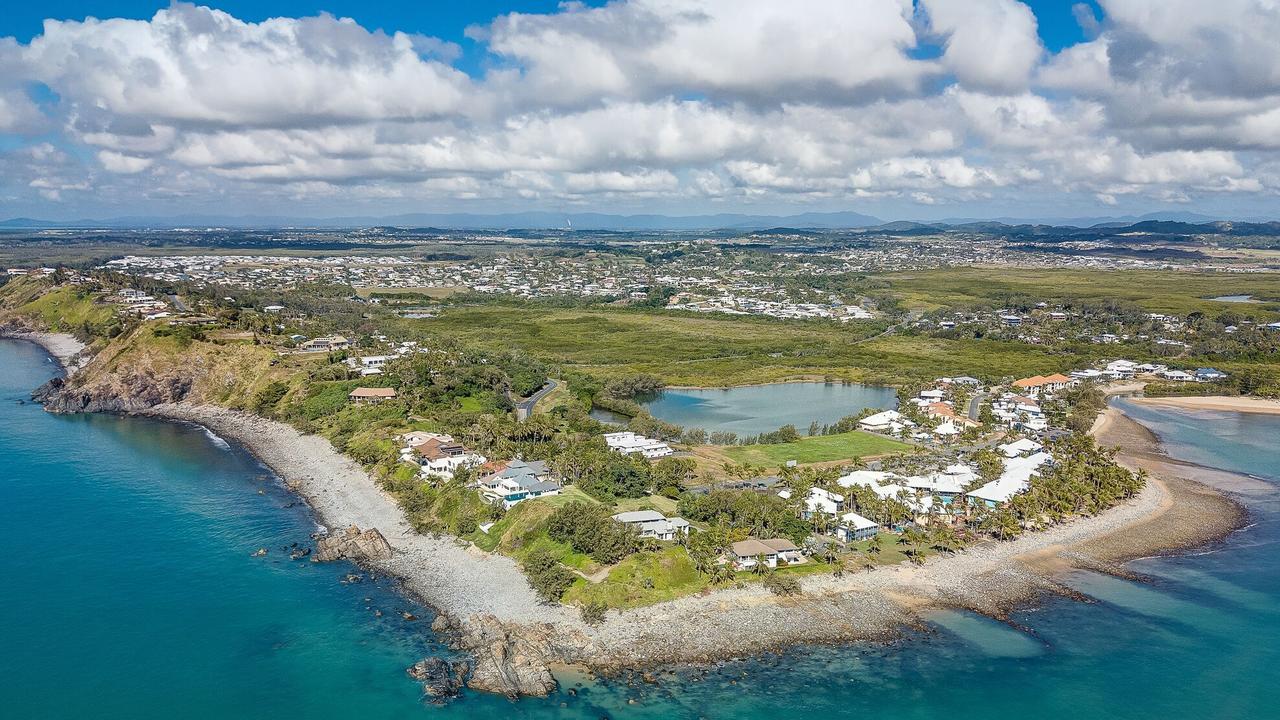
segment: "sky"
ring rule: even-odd
[[[0,15],[0,216],[59,219],[194,215],[322,217],[430,212],[794,213],[850,210],[891,219],[1097,217],[1190,211],[1225,218],[1280,217],[1280,3],[1275,0],[794,0],[665,0],[385,2],[381,0],[227,0],[210,5],[175,2],[47,0],[8,7]]]

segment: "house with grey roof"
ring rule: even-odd
[[[640,510],[619,513],[612,516],[615,521],[636,529],[640,536],[654,538],[660,540],[673,540],[677,537],[688,534],[690,524],[685,520],[679,517],[667,518],[659,512],[648,510]]]
[[[545,461],[533,461],[511,460],[501,469],[477,480],[477,487],[486,498],[493,502],[500,502],[508,509],[522,500],[559,494],[562,485],[554,478]]]

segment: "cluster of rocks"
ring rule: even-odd
[[[438,658],[426,658],[416,663],[405,671],[410,677],[421,682],[424,694],[428,697],[438,701],[456,696],[463,688],[470,665],[464,661],[449,661]]]
[[[316,538],[316,547],[312,560],[318,562],[329,562],[343,559],[347,559],[358,563],[385,560],[392,557],[392,548],[384,536],[375,527],[363,531],[358,527],[353,525],[345,529]]]
[[[120,414],[141,413],[161,404],[177,402],[188,396],[194,384],[193,378],[181,373],[159,375],[146,372],[121,374],[82,384],[77,382],[79,376],[71,380],[61,377],[53,378],[35,390],[31,396],[52,413],[116,413]]]
[[[474,615],[464,622],[443,613],[433,621],[432,631],[451,640],[450,647],[465,651],[473,658],[472,674],[466,686],[477,691],[501,694],[513,699],[522,696],[545,697],[556,689],[557,683],[550,670],[551,664],[575,662],[590,645],[590,639],[580,633],[565,634],[564,629],[547,623],[533,624],[504,623],[492,614]]]

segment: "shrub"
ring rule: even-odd
[[[783,596],[789,596],[801,594],[800,584],[795,577],[788,575],[776,573],[771,573],[764,578],[763,585],[776,595]]]
[[[558,602],[575,580],[577,575],[561,565],[552,554],[544,550],[539,550],[530,554],[526,559],[523,566],[530,585],[541,598],[549,602]]]
[[[279,381],[274,381],[263,388],[256,394],[252,402],[251,409],[258,414],[265,414],[271,411],[277,406],[288,390],[288,386],[284,383]]]
[[[581,607],[581,618],[586,623],[593,626],[601,624],[605,619],[608,607],[605,603],[597,601],[591,601]]]

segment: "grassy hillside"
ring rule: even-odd
[[[0,286],[0,314],[12,317],[21,317],[34,326],[53,332],[62,332],[75,334],[85,339],[92,335],[101,333],[115,321],[115,311],[112,306],[97,302],[93,294],[86,290],[73,286],[51,287],[48,281],[35,278],[19,278]]]

